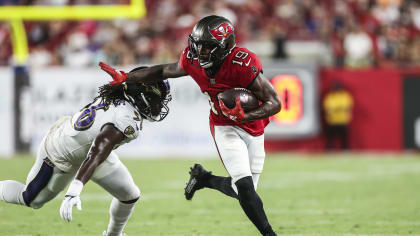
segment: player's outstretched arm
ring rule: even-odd
[[[277,94],[273,87],[266,77],[260,72],[257,78],[247,88],[252,91],[255,95],[257,99],[263,102],[257,109],[245,113],[242,123],[245,123],[251,121],[258,120],[269,117],[278,113],[281,109],[281,103]]]
[[[107,158],[115,146],[123,141],[124,135],[111,124],[109,124],[104,126],[102,130],[95,139],[90,149],[86,159],[82,164],[78,171],[77,175],[70,185],[60,208],[60,214],[63,219],[70,222],[72,219],[72,210],[73,206],[77,206],[78,209],[81,210],[81,205],[80,194],[84,186],[88,181],[91,177],[96,168]]]
[[[86,160],[84,161],[79,169],[75,179],[81,181],[84,185],[90,179],[97,166],[99,166],[109,155],[116,145],[121,143],[125,137],[123,133],[117,129],[112,124],[108,124],[103,127],[101,132],[98,135],[93,142],[91,147],[88,153]]]
[[[142,83],[153,83],[164,80],[168,78],[175,78],[185,76],[188,74],[180,67],[178,62],[174,63],[166,64],[162,64],[153,66],[140,70],[138,70],[128,73],[127,77],[127,81],[130,81]]]

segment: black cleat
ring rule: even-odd
[[[199,164],[195,164],[194,166],[190,168],[190,178],[185,188],[185,190],[184,194],[187,200],[191,200],[192,199],[195,192],[196,191],[203,188],[205,179],[211,175],[211,172],[205,170],[203,166]]]

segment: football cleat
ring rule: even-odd
[[[205,170],[203,166],[199,164],[195,164],[194,166],[190,168],[190,178],[187,184],[186,185],[184,194],[186,199],[190,200],[193,198],[195,191],[199,190],[205,187],[204,184],[205,179],[209,177],[212,173],[209,171]]]
[[[101,236],[107,236],[107,231],[103,231],[103,235]],[[122,233],[121,236],[129,236],[125,233]]]

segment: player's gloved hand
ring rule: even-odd
[[[80,194],[83,188],[83,183],[75,178],[70,185],[63,201],[60,208],[60,214],[62,219],[68,222],[72,221],[72,210],[73,206],[77,206],[77,209],[81,211],[82,209],[81,205]]]
[[[110,85],[114,85],[121,84],[127,80],[127,73],[126,73],[123,71],[117,71],[112,67],[103,62],[99,62],[99,67],[100,65],[101,69],[108,73],[112,78],[114,80],[109,83]]]
[[[230,119],[237,122],[242,122],[243,118],[244,120],[245,113],[241,105],[239,97],[236,97],[235,102],[236,104],[234,108],[230,109],[227,107],[221,99],[219,99],[219,105],[221,109],[223,114]]]

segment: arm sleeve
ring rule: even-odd
[[[241,51],[243,51],[249,54],[249,56],[242,60],[243,64],[242,66],[238,66],[237,68],[238,70],[236,74],[239,76],[238,80],[240,84],[241,87],[247,88],[256,78],[262,71],[262,65],[260,60],[258,56],[246,49],[242,49]]]

